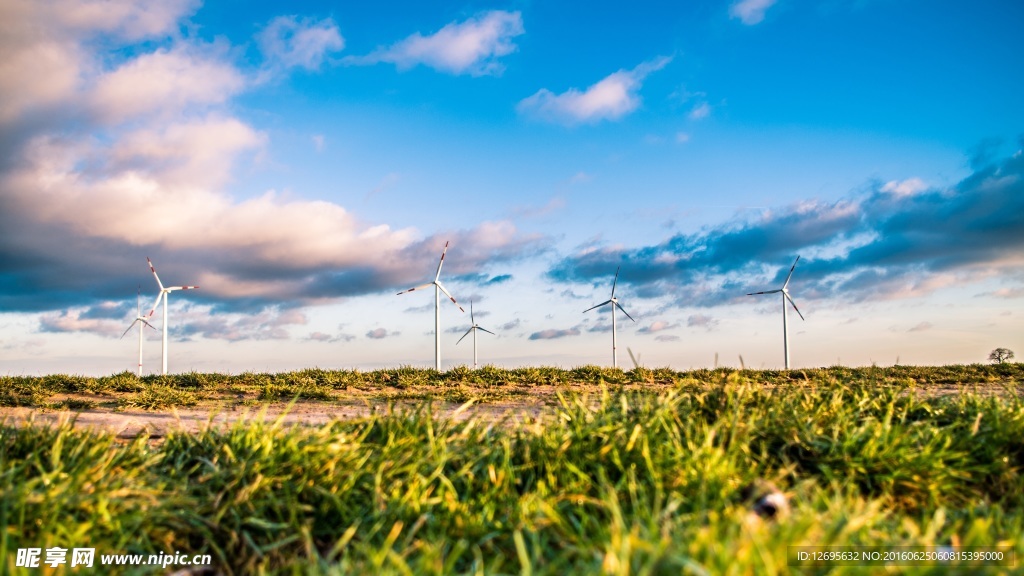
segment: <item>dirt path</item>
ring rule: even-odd
[[[595,385],[541,386],[503,388],[500,394],[489,388],[462,387],[463,396],[480,400],[469,403],[437,395],[438,389],[414,388],[392,391],[377,389],[347,389],[327,400],[288,402],[257,402],[251,397],[221,397],[202,401],[196,408],[157,410],[117,409],[115,397],[94,396],[90,398],[99,407],[72,411],[42,408],[0,407],[0,424],[21,426],[29,424],[53,426],[72,419],[75,426],[111,433],[121,439],[132,439],[144,433],[156,441],[174,431],[194,433],[209,427],[225,428],[239,421],[281,422],[284,426],[320,426],[339,419],[346,420],[366,417],[375,411],[386,412],[391,407],[398,410],[411,410],[421,406],[426,399],[431,398],[431,410],[435,416],[459,419],[481,418],[494,423],[506,418],[541,418],[556,415],[560,393],[589,395],[594,402],[603,389]],[[999,395],[1013,393],[1024,394],[1024,385],[1011,386],[983,384],[973,388],[974,392]],[[915,393],[931,396],[955,395],[965,390],[960,386],[916,388]],[[616,390],[643,389],[647,391],[668,390],[671,386],[655,384],[618,386]],[[71,396],[57,395],[52,398],[57,401]]]
[[[390,400],[356,394],[326,401],[272,402],[257,405],[205,402],[198,408],[156,411],[97,408],[72,411],[21,407],[0,407],[0,424],[23,426],[29,424],[53,426],[70,420],[77,426],[112,433],[122,439],[130,439],[146,432],[152,439],[159,439],[174,431],[197,432],[208,427],[224,428],[238,421],[280,422],[286,426],[299,425],[318,426],[340,419],[345,420],[366,417],[375,411],[386,412],[390,406],[397,410],[412,410],[421,405],[423,400]],[[507,417],[535,418],[554,413],[558,400],[554,387],[534,390],[529,397],[518,396],[479,403],[460,403],[432,400],[431,410],[437,417],[449,417],[461,420],[476,417],[495,422]]]

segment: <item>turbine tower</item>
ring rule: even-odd
[[[159,287],[160,291],[156,300],[147,317],[152,317],[156,307],[162,304],[163,308],[162,347],[162,374],[167,375],[168,347],[168,297],[170,292],[178,290],[186,290],[197,289],[199,286],[180,286],[164,287],[150,259],[147,256],[147,261]]]
[[[441,370],[440,331],[440,292],[443,292],[464,314],[464,310],[456,301],[440,282],[439,278],[444,259],[449,243],[446,242],[437,270],[434,281],[429,283],[414,287],[398,293],[398,295],[429,287],[434,285],[435,297],[435,368],[439,373]]]
[[[457,346],[471,331],[473,334],[473,345],[474,369],[476,369],[478,365],[476,331],[479,330],[495,335],[494,333],[478,325],[475,321],[473,310],[473,303],[471,299],[470,303],[471,309],[471,319],[472,325],[462,337],[457,342]]]
[[[613,368],[617,368],[617,333],[615,311],[616,307],[624,313],[631,321],[636,322],[625,310],[619,303],[615,295],[615,290],[617,283],[617,278],[619,274],[619,268],[617,268],[614,280],[610,299],[585,310],[584,313],[611,303],[612,327],[612,344]]]
[[[121,340],[135,325],[140,323],[155,330],[155,328],[148,322],[147,317],[141,314],[141,304],[140,297],[141,287],[139,287],[137,291],[137,315],[135,319],[122,335]],[[138,345],[139,349],[138,364],[138,376],[142,377],[143,353],[143,326],[139,326],[139,336]]]
[[[794,271],[795,267],[801,257],[798,255],[791,268],[783,286],[781,289],[746,294],[749,295],[754,295],[782,293],[782,313],[783,321],[784,343],[785,370],[790,369],[790,360],[788,340],[787,313],[786,301],[789,301],[802,320],[805,320],[789,293],[788,286]]]

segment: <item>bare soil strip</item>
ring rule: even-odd
[[[353,391],[339,392],[336,398],[321,401],[267,402],[256,405],[240,402],[204,401],[196,408],[155,411],[100,408],[73,411],[18,407],[0,407],[0,424],[22,426],[29,424],[51,426],[71,420],[75,426],[112,433],[122,439],[131,439],[145,433],[152,439],[159,439],[173,431],[195,433],[210,427],[225,428],[239,421],[279,422],[284,426],[300,425],[319,426],[337,420],[348,420],[366,417],[375,412],[384,413],[390,410],[411,410],[420,406],[430,395],[405,392],[401,395],[371,394]],[[437,417],[458,419],[479,418],[493,422],[512,417],[535,418],[554,413],[554,406],[558,405],[557,391],[570,391],[567,387],[538,387],[531,388],[529,395],[517,395],[477,402],[459,403],[434,398],[430,408]],[[571,387],[574,392],[600,392],[596,386]]]
[[[174,431],[195,433],[210,427],[222,429],[240,421],[280,422],[282,426],[321,426],[336,420],[352,420],[391,410],[414,410],[430,399],[432,413],[437,417],[458,419],[479,418],[495,424],[507,418],[536,419],[555,415],[560,393],[590,395],[594,401],[603,388],[595,385],[513,386],[496,393],[494,388],[467,386],[460,387],[461,396],[472,399],[469,403],[447,399],[436,388],[414,387],[399,390],[350,388],[336,392],[330,400],[302,400],[294,402],[256,402],[253,398],[238,396],[202,400],[197,407],[160,410],[129,410],[114,408],[116,396],[89,395],[99,408],[78,410],[59,410],[43,408],[0,407],[0,424],[18,426],[30,424],[51,426],[70,421],[76,426],[111,433],[121,439],[132,439],[144,434],[155,441]],[[988,384],[974,386],[971,391],[999,395],[1024,393],[1024,385]],[[915,393],[927,396],[944,396],[962,393],[964,386],[931,386],[914,388]],[[614,390],[643,390],[651,392],[666,392],[672,385],[645,384],[639,385],[614,386]],[[80,395],[55,395],[53,399],[74,398],[85,398]]]

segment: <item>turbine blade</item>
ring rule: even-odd
[[[160,304],[164,294],[162,290],[158,295],[156,300],[150,310],[146,316],[148,317],[152,317],[155,311]]]
[[[149,327],[154,330],[156,330],[156,328],[149,323],[149,322],[142,318],[139,318],[139,320],[141,320],[143,324]]]
[[[612,302],[612,300],[608,300],[606,301],[591,307],[586,310],[583,311],[584,313],[602,306],[608,304]]]
[[[445,288],[440,282],[435,282],[435,284],[460,310],[464,313],[464,309],[459,305],[455,299]]]
[[[487,333],[494,335],[496,335],[496,334],[484,328],[477,326],[476,328]]]
[[[151,270],[151,271],[155,278],[161,291],[164,289],[164,288],[158,276],[154,266],[149,257],[147,257],[147,261]]]
[[[635,321],[617,301],[613,304],[620,309],[629,319],[635,322]]]
[[[196,286],[173,286],[175,287],[170,287],[165,289],[165,292],[166,291],[187,290],[197,289],[200,287]]]
[[[795,311],[797,311],[798,315],[800,316],[802,320],[805,320],[792,298],[790,297],[788,293],[784,293],[785,297],[793,307]]]
[[[611,298],[615,298],[615,291],[617,283],[617,278],[619,274],[620,268],[621,267],[617,267],[617,268],[613,282],[613,286],[611,294]]]
[[[464,338],[472,332],[475,327],[470,327],[457,342],[457,346]]]
[[[768,294],[777,293],[783,291],[780,289],[776,290],[764,291],[759,292],[751,293],[746,294],[748,295],[757,295]]]
[[[632,348],[627,347],[627,350],[631,359],[634,364],[634,366],[637,370],[640,367],[636,357],[634,355],[631,349]]]
[[[141,317],[141,285],[137,285],[137,317]]]
[[[428,287],[433,286],[433,283],[428,283],[418,286],[414,287],[398,293],[398,295],[404,294],[410,292],[417,290],[423,289]]]
[[[787,288],[794,271],[795,267],[801,257],[798,255],[791,268],[784,284],[783,289]]]
[[[134,326],[139,320],[138,317],[125,331],[121,336],[119,339],[123,339],[123,338]]]
[[[475,326],[476,323],[475,322],[473,311],[473,302],[471,299],[470,304],[471,311],[470,309],[471,315],[471,323]]]
[[[442,253],[437,270],[435,278],[435,282],[438,280],[445,256],[447,250],[450,242],[446,242],[445,246]]]

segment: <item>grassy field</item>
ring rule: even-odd
[[[215,569],[224,573],[424,574],[692,574],[880,573],[879,566],[801,567],[788,565],[789,546],[1008,546],[1016,565],[976,569],[978,573],[1024,573],[1024,402],[1020,393],[1024,364],[777,371],[552,369],[418,371],[408,368],[370,372],[309,370],[287,374],[188,374],[140,379],[125,373],[103,378],[65,376],[0,378],[0,404],[54,408],[95,405],[159,409],[208,402],[258,403],[301,396],[328,403],[348,389],[363,389],[419,402],[413,408],[378,411],[371,416],[318,427],[291,427],[256,421],[196,434],[171,434],[158,443],[141,437],[126,444],[109,435],[62,426],[0,426],[0,554],[6,570],[16,574],[14,550],[27,547],[95,547],[98,553],[211,553]],[[557,401],[546,417],[452,420],[433,415],[436,402],[501,399],[542,386],[557,387]],[[792,511],[777,520],[764,520],[751,513],[740,488],[758,479],[772,481],[789,495]],[[947,574],[948,566],[892,568],[899,573]]]

